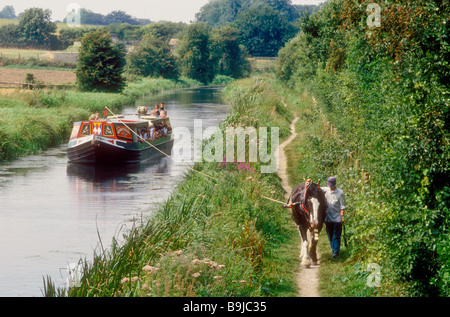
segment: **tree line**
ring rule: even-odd
[[[180,23],[153,23],[137,30],[128,28],[128,35],[124,34],[122,39],[133,37],[140,39],[141,43],[126,55],[109,43],[108,33],[100,30],[83,37],[77,73],[78,83],[83,90],[112,91],[120,91],[124,84],[121,73],[139,77],[153,76],[151,77],[177,78],[181,76],[194,79],[204,84],[210,84],[218,75],[227,78],[241,78],[249,73],[250,67],[247,56],[276,56],[279,50],[298,30],[297,23],[302,11],[306,16],[312,8],[307,6],[303,11],[292,5],[290,0],[257,1],[249,0],[245,1],[212,0],[197,13],[196,22],[188,25]],[[216,12],[215,16],[222,16],[224,8],[231,12],[238,9],[232,17],[226,21],[213,21],[210,17]],[[109,70],[116,69],[109,81],[104,79],[105,72],[99,69],[97,65],[105,66],[108,61],[116,61],[115,65],[107,66]],[[105,54],[102,45],[106,45],[113,57],[105,59]],[[176,48],[170,46],[170,39],[177,39]],[[92,46],[101,40],[96,49]]]
[[[314,11],[315,6],[307,6],[293,5],[291,0],[272,0],[268,1],[256,0],[210,0],[196,15],[196,22],[203,22],[212,28],[230,26],[239,30],[239,43],[244,46],[249,54],[253,56],[275,57],[279,49],[298,32],[298,21],[301,16],[307,15]],[[111,32],[117,34],[120,40],[141,40],[147,26],[152,24],[150,20],[137,19],[122,11],[114,11],[106,15],[98,14],[83,8],[80,11],[81,28],[63,28],[56,33],[56,25],[51,20],[51,11],[47,9],[29,8],[19,15],[19,24],[10,24],[0,27],[0,47],[26,47],[52,49],[65,49],[87,32],[96,26],[108,26]],[[0,13],[9,18],[16,18],[13,6],[6,6]]]

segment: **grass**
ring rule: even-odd
[[[388,266],[384,265],[381,259],[382,247],[375,248],[369,239],[365,245],[355,245],[354,241],[360,241],[361,237],[374,237],[375,233],[370,231],[370,225],[363,226],[360,224],[369,223],[373,220],[368,216],[368,209],[379,208],[373,201],[376,197],[373,193],[371,180],[367,178],[366,172],[361,167],[362,163],[360,157],[352,152],[349,145],[342,139],[338,130],[327,119],[323,112],[322,107],[308,91],[305,87],[293,90],[280,87],[278,91],[299,119],[296,125],[297,136],[286,150],[288,162],[288,175],[292,187],[311,177],[315,181],[320,178],[322,186],[326,186],[326,179],[332,175],[336,176],[338,181],[338,187],[344,189],[347,204],[346,215],[346,223],[348,243],[348,249],[341,242],[342,254],[337,260],[331,257],[329,242],[325,230],[322,231],[319,243],[319,251],[321,255],[320,279],[319,286],[321,296],[330,297],[344,297],[405,296],[405,286],[394,279],[392,271]],[[380,287],[368,287],[367,282],[370,274],[367,270],[370,264],[380,265],[382,281]],[[383,212],[378,212],[377,217],[384,217]],[[364,218],[366,222],[360,220]]]
[[[195,164],[196,169],[211,176],[212,180],[190,171],[170,197],[149,219],[144,219],[124,237],[123,244],[113,240],[111,248],[95,255],[92,262],[84,261],[84,276],[80,287],[70,289],[68,296],[209,296],[267,296],[288,297],[297,295],[296,272],[299,265],[299,236],[290,216],[279,204],[262,199],[262,195],[282,200],[284,194],[278,177],[274,174],[260,174],[258,162],[245,170],[234,164],[204,163]],[[233,110],[222,127],[279,126],[282,140],[289,135],[289,123],[296,114],[299,118],[296,128],[298,135],[287,150],[289,178],[292,186],[302,182],[304,178],[325,179],[330,175],[338,175],[339,186],[345,190],[348,205],[346,221],[348,248],[342,242],[340,258],[332,258],[325,229],[318,240],[321,259],[319,286],[320,295],[325,297],[404,296],[404,287],[393,281],[389,268],[381,266],[381,287],[371,287],[367,285],[372,273],[366,270],[371,263],[377,263],[376,250],[369,250],[357,256],[353,253],[362,247],[353,245],[352,236],[365,228],[354,228],[353,219],[364,210],[364,195],[370,194],[369,182],[350,156],[338,133],[326,119],[316,101],[309,93],[290,90],[280,85],[270,76],[240,80],[229,85],[225,91],[225,97]],[[65,290],[56,290],[48,279],[46,287],[49,296],[65,294]]]
[[[262,195],[281,200],[284,194],[278,177],[275,173],[262,175],[259,162],[243,166],[235,163],[215,162],[195,164],[195,169],[209,175],[212,179],[191,171],[177,187],[169,199],[157,209],[149,219],[144,219],[128,232],[122,243],[113,240],[111,248],[95,255],[92,262],[85,261],[83,278],[80,287],[70,289],[68,296],[168,296],[172,297],[189,296],[205,297],[220,296],[272,296],[285,297],[296,296],[297,290],[295,271],[299,266],[299,238],[290,216],[279,204],[263,199]],[[247,126],[260,122],[270,126],[279,126],[285,138],[288,134],[291,115],[284,107],[276,107],[281,104],[269,79],[262,80],[253,78],[230,84],[225,93],[226,99],[232,106],[232,112],[222,127],[233,126]],[[51,295],[64,294],[63,290],[56,291],[48,284]]]

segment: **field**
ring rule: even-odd
[[[74,71],[55,70],[39,69],[32,69],[24,68],[26,69],[16,68],[6,68],[2,67],[0,70],[0,87],[4,87],[8,86],[2,83],[22,83],[25,81],[25,77],[27,73],[33,73],[36,81],[46,83],[56,84],[60,84],[75,83],[76,76]]]
[[[7,19],[0,19],[0,27],[4,25],[11,24],[18,24],[19,20]],[[65,29],[69,27],[66,23],[60,22],[56,22],[57,27],[57,31],[58,33],[61,29]],[[97,27],[94,25],[83,25],[83,27]]]

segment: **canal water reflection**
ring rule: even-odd
[[[65,286],[68,264],[76,262],[82,258],[91,261],[94,250],[99,251],[99,241],[107,248],[114,237],[120,238],[125,231],[131,227],[134,221],[147,218],[156,209],[158,204],[164,202],[188,169],[185,164],[163,157],[144,164],[123,169],[86,167],[68,164],[65,144],[39,155],[26,157],[9,164],[0,165],[0,296],[42,296],[43,277],[50,276],[57,286]],[[185,127],[193,131],[195,119],[202,119],[203,128],[216,125],[227,117],[230,108],[221,100],[221,89],[216,87],[177,90],[143,98],[134,105],[123,110],[124,113],[134,113],[137,106],[147,106],[152,109],[155,103],[164,102],[171,120],[172,127]],[[191,142],[187,139],[179,142]]]

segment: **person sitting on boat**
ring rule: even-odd
[[[155,136],[155,127],[152,125],[150,128],[150,140],[153,141]]]
[[[150,137],[149,136],[148,129],[144,128],[143,131],[143,139],[146,140]]]
[[[160,114],[159,105],[157,104],[155,104],[155,109],[151,111],[151,114],[154,115],[159,116]]]
[[[161,130],[161,135],[163,136],[167,136],[168,130],[166,126],[165,125],[164,123],[163,126]]]
[[[161,110],[159,118],[162,119],[168,118],[167,117],[167,111],[163,110]]]
[[[92,114],[89,119],[89,121],[95,120],[99,120],[99,113],[94,113],[96,114]]]

